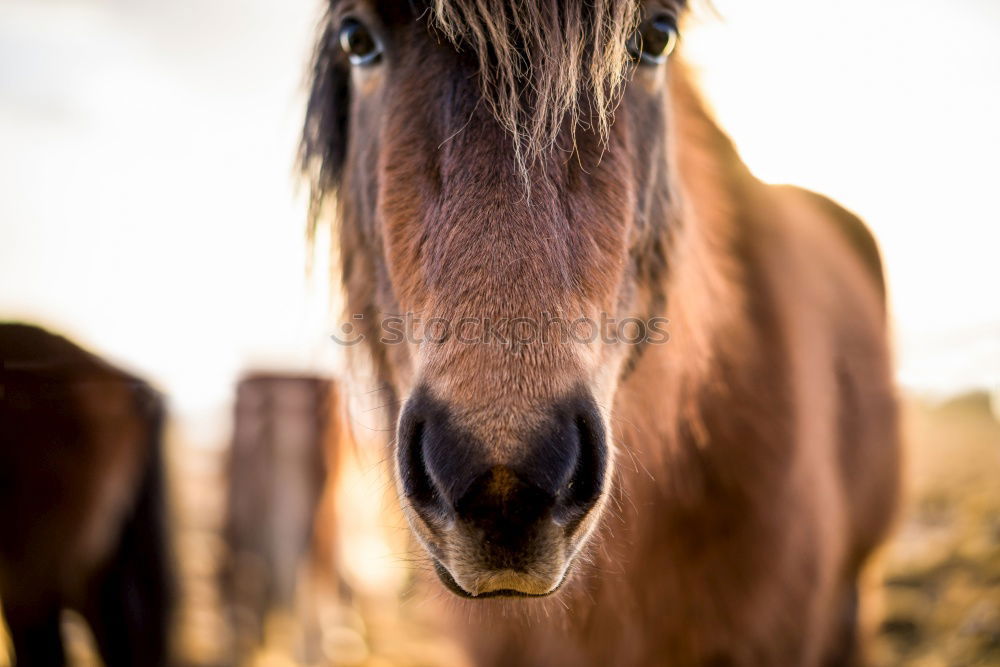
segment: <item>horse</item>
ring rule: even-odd
[[[0,405],[0,597],[17,664],[31,667],[66,664],[59,617],[65,608],[77,610],[88,622],[104,665],[168,665],[169,632],[174,593],[170,551],[167,542],[166,492],[162,459],[163,399],[151,386],[64,339],[35,326],[0,323],[0,353],[4,366]]]
[[[233,627],[235,664],[244,664],[263,642],[267,620],[273,613],[291,613],[302,604],[300,579],[307,576],[312,589],[340,592],[335,525],[335,494],[338,463],[345,437],[339,406],[339,391],[336,381],[318,376],[257,371],[241,378],[237,385],[233,434],[228,463],[227,509],[223,532],[228,554],[220,571],[220,586]],[[304,641],[303,652],[318,653],[317,642]]]
[[[428,559],[427,598],[440,600],[442,624],[462,640],[477,665],[851,665],[865,661],[861,580],[897,515],[900,447],[882,264],[874,236],[856,216],[820,194],[758,181],[707,109],[676,47],[687,8],[682,0],[412,0],[330,0],[314,54],[300,159],[311,192],[310,225],[335,224],[340,277],[352,328],[351,354],[371,367],[385,412],[396,489],[412,533]]]

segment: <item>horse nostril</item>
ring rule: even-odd
[[[399,455],[399,472],[404,492],[408,500],[416,506],[428,508],[440,504],[440,499],[427,469],[423,448],[425,422],[405,413],[400,424],[398,441]]]
[[[400,487],[407,502],[425,519],[461,519],[482,529],[504,535],[523,529],[547,517],[570,529],[595,505],[603,489],[609,463],[602,418],[590,399],[573,399],[555,406],[549,422],[524,440],[516,456],[501,459],[488,442],[472,436],[456,426],[448,408],[418,390],[409,399],[400,418],[396,454]]]
[[[607,446],[601,421],[597,414],[589,411],[578,415],[574,421],[579,449],[575,466],[570,481],[563,490],[560,500],[562,508],[560,519],[570,520],[581,516],[594,505],[600,495],[603,486],[607,463]]]

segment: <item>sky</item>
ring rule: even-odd
[[[184,415],[217,408],[231,399],[234,379],[246,368],[318,369],[336,366],[336,351],[327,338],[329,293],[322,262],[308,278],[304,199],[292,170],[302,111],[304,74],[319,5],[300,0],[0,0],[0,319],[36,320],[157,381]],[[888,271],[901,383],[913,390],[935,394],[1000,386],[1000,101],[1000,3],[993,0],[839,0],[713,0],[715,12],[701,5],[682,36],[682,52],[695,68],[712,107],[753,171],[765,181],[795,183],[828,194],[864,217],[880,239]]]

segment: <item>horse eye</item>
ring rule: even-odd
[[[665,15],[661,15],[642,23],[629,41],[627,47],[632,58],[641,64],[652,65],[663,63],[674,49],[678,40],[678,30],[675,18]]]
[[[341,48],[348,56],[352,64],[358,66],[370,65],[378,62],[382,54],[382,47],[379,41],[365,25],[356,19],[352,18],[346,18],[341,26],[338,37]]]

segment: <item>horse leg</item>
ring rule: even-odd
[[[857,581],[851,580],[845,584],[839,610],[835,620],[836,625],[824,667],[857,667],[863,663],[858,631],[859,617],[859,587]]]
[[[106,667],[121,667],[135,665],[146,667],[160,667],[169,663],[170,624],[174,600],[174,585],[167,534],[165,499],[166,491],[159,446],[157,441],[153,446],[141,480],[134,508],[125,521],[118,546],[108,562],[92,582],[89,599],[82,610],[90,625]]]
[[[54,605],[43,610],[30,610],[20,609],[15,606],[5,606],[4,611],[14,652],[15,665],[29,667],[62,667],[65,663],[65,654],[61,632],[60,611],[58,606]]]
[[[148,583],[140,580],[137,571],[117,562],[104,575],[97,586],[94,596],[83,612],[90,626],[104,664],[108,667],[125,667],[131,665],[147,665],[157,667],[167,664],[168,639],[162,609],[157,608],[158,599],[155,594],[151,599],[145,596],[149,589]]]

